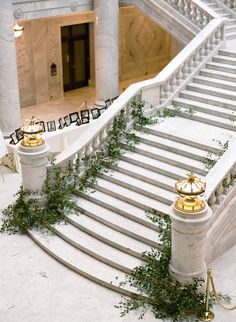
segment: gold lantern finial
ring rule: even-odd
[[[43,145],[45,142],[42,138],[41,136],[43,131],[43,125],[33,116],[32,115],[31,119],[26,119],[27,122],[28,120],[28,124],[21,126],[21,130],[24,136],[24,138],[21,143],[21,144],[23,147],[34,148]]]
[[[174,207],[179,211],[186,213],[197,213],[203,210],[206,206],[205,201],[201,198],[198,197],[203,195],[206,189],[206,183],[204,182],[199,178],[191,172],[187,174],[187,178],[178,180],[175,185],[176,190],[180,197],[178,197],[174,204]]]

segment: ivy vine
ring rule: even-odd
[[[206,156],[207,157],[202,158],[202,163],[203,163],[205,167],[208,171],[212,169],[217,162],[227,150],[229,146],[229,140],[223,143],[219,140],[213,139],[213,141],[217,142],[220,148],[220,151],[218,152],[208,152]]]
[[[150,210],[148,217],[155,223],[157,223],[160,229],[159,236],[162,246],[162,250],[153,249],[149,252],[143,253],[145,260],[140,266],[136,267],[132,270],[130,275],[126,275],[125,281],[121,282],[120,286],[128,285],[136,288],[138,295],[134,295],[130,298],[122,297],[120,303],[114,307],[120,309],[120,315],[125,316],[131,311],[139,309],[141,312],[139,319],[142,319],[147,311],[151,311],[156,319],[167,319],[171,321],[199,321],[197,316],[201,316],[205,309],[205,295],[198,290],[204,283],[204,279],[193,279],[192,283],[188,285],[182,285],[180,282],[173,280],[169,272],[169,267],[171,256],[171,221],[168,215],[163,216],[154,210]],[[219,293],[219,297],[226,302],[230,301],[230,296]],[[215,302],[212,293],[209,300],[209,309]]]

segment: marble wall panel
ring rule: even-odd
[[[23,36],[16,40],[17,56],[18,74],[20,93],[21,107],[38,104],[64,96],[63,87],[62,63],[61,50],[61,37],[60,30],[62,26],[84,23],[90,23],[89,33],[90,39],[90,85],[95,86],[94,51],[94,11],[73,14],[48,18],[20,21],[24,26],[24,31]],[[159,72],[176,54],[180,49],[178,43],[167,33],[161,28],[142,14],[139,10],[132,6],[120,7],[120,56],[119,58],[120,66],[119,70],[120,80],[125,80]],[[50,68],[52,63],[57,64],[57,75],[51,77]]]

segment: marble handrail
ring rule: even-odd
[[[231,12],[233,12],[235,13],[234,9],[236,8],[236,0],[219,0],[220,3],[222,3],[227,7],[233,11]]]
[[[227,190],[229,186],[235,184],[234,176],[236,173],[236,164],[235,157],[236,145],[236,141],[231,144],[227,150],[220,159],[210,171],[206,177],[206,182],[207,184],[206,189],[205,198],[210,206],[212,207],[216,204],[220,202],[223,194],[227,194]]]
[[[224,19],[213,19],[178,55],[170,64],[166,66],[160,74],[155,78],[134,84],[128,87],[111,106],[99,119],[99,121],[91,125],[87,131],[75,142],[56,157],[55,166],[65,166],[69,161],[73,161],[77,158],[82,159],[82,155],[88,155],[95,152],[103,143],[112,125],[114,118],[124,109],[127,121],[130,121],[130,117],[129,104],[134,97],[141,94],[143,99],[144,92],[151,88],[153,91],[153,95],[160,95],[155,99],[161,102],[167,97],[162,97],[162,90],[164,86],[166,90],[164,93],[168,96],[173,87],[178,87],[181,81],[185,79],[187,74],[193,71],[196,65],[202,62],[202,57],[206,56],[222,42],[224,41]]]

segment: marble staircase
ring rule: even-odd
[[[207,171],[202,160],[208,153],[217,154],[221,151],[217,140],[223,142],[233,139],[235,135],[236,125],[232,118],[236,111],[235,94],[235,74],[236,52],[221,50],[213,57],[212,62],[207,63],[179,95],[174,99],[173,104],[181,108],[176,117],[162,118],[158,124],[147,126],[142,129],[137,124],[133,130],[140,141],[132,152],[123,144],[124,153],[121,160],[106,173],[101,173],[86,194],[78,193],[74,196],[80,215],[67,214],[68,224],[54,225],[54,235],[48,235],[35,231],[28,232],[34,240],[51,255],[63,264],[85,277],[105,287],[125,295],[130,295],[134,289],[118,285],[130,271],[145,260],[144,252],[149,250],[153,247],[161,249],[161,245],[158,235],[159,227],[147,218],[146,213],[151,207],[161,214],[168,214],[171,205],[176,197],[174,186],[177,179],[185,177],[187,172],[192,171],[203,178],[207,175]],[[168,108],[174,109],[173,105]],[[187,111],[190,107],[192,112]]]
[[[236,37],[236,13],[231,10],[230,8],[225,6],[222,2],[215,0],[203,0],[201,1],[205,4],[216,13],[221,17],[224,18],[228,19],[228,20],[225,27],[226,35],[226,39],[235,39]]]

